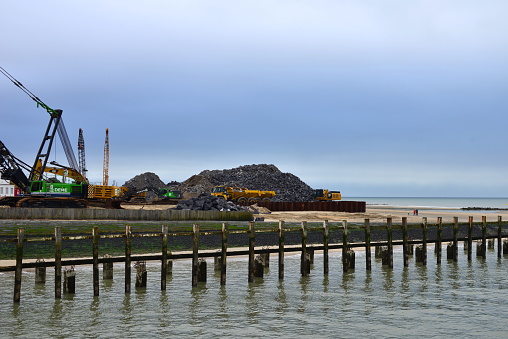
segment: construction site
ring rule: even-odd
[[[31,164],[20,159],[10,152],[5,143],[0,139],[0,185],[0,208],[58,208],[151,209],[154,205],[161,209],[225,211],[257,211],[261,209],[267,213],[271,211],[329,211],[359,213],[365,212],[365,202],[343,201],[340,191],[313,188],[291,173],[283,173],[273,164],[252,164],[230,169],[204,170],[182,182],[173,181],[164,183],[156,173],[148,172],[136,175],[121,186],[109,185],[109,129],[105,128],[104,157],[101,184],[92,184],[87,177],[84,132],[79,128],[77,140],[77,160],[62,118],[63,111],[51,108],[35,95],[4,69],[0,66],[0,72],[49,114],[49,121],[34,159]],[[56,140],[60,141],[67,160],[65,165],[49,160]],[[21,142],[18,140],[9,140],[8,143]]]

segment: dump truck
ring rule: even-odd
[[[341,195],[340,191],[330,191],[326,189],[318,189],[314,190],[314,199],[320,201],[328,201],[341,200]]]
[[[226,186],[215,186],[212,191],[211,195],[230,201],[236,202],[242,204],[253,204],[262,201],[270,201],[270,197],[271,198],[277,194],[273,191],[251,190],[246,188]]]

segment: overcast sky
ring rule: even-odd
[[[70,139],[76,149],[79,127],[84,130],[88,176],[92,182],[101,182],[105,128],[110,128],[110,180],[120,184],[140,173],[155,172],[165,182],[182,181],[206,169],[226,169],[249,164],[275,164],[281,171],[292,173],[312,187],[341,190],[345,197],[375,196],[508,197],[508,162],[506,129],[508,121],[508,1],[473,0],[299,1],[191,1],[154,0],[136,1],[68,1],[4,1],[0,11],[0,65],[52,108],[61,108]],[[48,122],[48,114],[0,74],[0,138],[16,156],[32,164]],[[67,163],[59,145],[50,159]]]

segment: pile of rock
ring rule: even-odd
[[[152,172],[145,172],[145,173],[138,175],[131,179],[125,182],[123,186],[127,187],[129,189],[134,191],[138,191],[142,190],[146,188],[153,189],[151,188],[157,189],[166,187],[166,185],[159,177],[159,176]]]
[[[185,200],[180,201],[174,209],[181,210],[206,210],[229,211],[242,211],[246,208],[237,205],[232,202],[204,193],[196,197]]]
[[[296,176],[290,173],[283,173],[275,165],[261,164],[258,165],[246,165],[231,169],[219,170],[205,170],[198,174],[191,177],[179,185],[179,189],[183,192],[202,193],[209,193],[213,187],[218,185],[235,186],[243,187],[254,190],[266,190],[275,191],[277,195],[270,200],[275,201],[313,201],[313,189],[302,181]]]

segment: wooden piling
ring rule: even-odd
[[[162,240],[161,249],[162,253],[161,266],[161,291],[165,291],[167,287],[167,275],[168,259],[167,261],[168,253],[168,226],[166,225],[162,225]]]
[[[481,241],[480,241],[476,243],[476,257],[484,257],[484,251],[485,253],[484,247]]]
[[[329,272],[329,235],[328,220],[323,221],[323,263],[324,275],[327,275]]]
[[[249,224],[249,252],[248,273],[248,282],[254,282],[254,277],[255,265],[254,261],[255,251],[255,226],[254,222],[251,221]]]
[[[403,243],[403,265],[404,267],[408,267],[409,266],[408,257],[408,244],[407,225],[407,217],[402,217],[402,223]]]
[[[502,249],[503,255],[508,255],[508,239],[504,239],[503,242],[503,251]]]
[[[262,259],[261,255],[257,255],[256,257],[255,255],[254,264],[255,267],[254,272],[254,276],[260,278],[262,278],[264,274],[264,270],[263,257]]]
[[[55,299],[61,299],[62,277],[61,257],[62,251],[62,239],[61,226],[57,226],[55,229],[55,286]]]
[[[342,254],[343,272],[347,272],[349,268],[348,255],[348,235],[347,224],[347,220],[343,220],[342,222],[343,226],[343,232],[342,250]]]
[[[131,264],[132,242],[132,237],[131,226],[127,225],[125,227],[125,236],[126,240],[125,245],[125,293],[130,293],[131,291]]]
[[[449,242],[447,245],[446,252],[447,256],[447,260],[453,260],[454,256],[454,249],[453,242]]]
[[[21,291],[22,273],[23,250],[24,240],[24,229],[19,227],[17,234],[16,257],[15,279],[14,290],[14,294],[13,298],[14,302],[20,302]]]
[[[63,272],[64,274],[64,278],[63,289],[64,293],[71,294],[75,294],[75,282],[76,274],[73,266],[72,265],[70,269],[65,268]]]
[[[387,218],[387,229],[388,251],[388,257],[387,259],[389,268],[393,268],[393,252],[392,233],[392,218]]]
[[[206,282],[207,280],[207,263],[205,259],[204,258],[200,258],[199,260],[198,258],[197,273],[197,278],[198,282]]]
[[[310,273],[310,269],[307,268],[310,267],[310,260],[308,255],[306,246],[307,242],[307,222],[302,220],[301,225],[302,247],[300,265],[301,276],[308,276]]]
[[[422,245],[417,245],[415,251],[415,259],[416,263],[422,263],[423,266],[424,256],[424,249],[423,251],[424,246]]]
[[[371,239],[370,232],[370,223],[369,219],[364,219],[365,233],[365,243],[366,263],[366,269],[367,271],[371,271],[371,247],[370,243]]]
[[[426,266],[427,264],[427,217],[423,217],[422,220],[422,246],[421,251],[422,249],[421,257],[421,261],[420,261],[423,266]]]
[[[193,287],[197,286],[198,282],[199,258],[199,225],[195,224],[193,226],[193,247],[192,268],[192,285]]]
[[[453,247],[452,260],[456,262],[458,261],[458,217],[453,217]]]
[[[468,261],[471,261],[472,259],[472,236],[473,220],[473,216],[469,216],[468,225],[468,239],[467,237],[468,246],[467,251]]]
[[[93,286],[94,296],[99,296],[99,262],[98,258],[99,254],[99,234],[98,227],[96,226],[92,228],[93,246]]]
[[[486,241],[486,228],[487,224],[486,220],[486,216],[482,216],[482,249],[483,259],[486,259],[486,250],[487,246]]]
[[[264,268],[269,268],[270,257],[270,253],[267,248],[266,251],[267,252],[260,253],[260,257],[262,261]],[[312,250],[308,248],[307,251],[309,253],[312,251],[313,253],[313,250]]]
[[[346,272],[350,270],[355,270],[355,253],[352,249],[348,249],[345,254],[345,258],[344,263],[345,267],[344,272]]]
[[[382,263],[383,266],[390,266],[390,258],[388,246],[380,246],[379,250],[380,252],[380,256]]]
[[[222,243],[221,264],[221,270],[220,268],[221,274],[220,285],[225,285],[226,283],[226,274],[227,264],[226,266],[227,258],[228,236],[228,224],[223,222],[222,227]]]
[[[501,258],[502,256],[502,216],[498,216],[498,229],[497,244],[498,248],[497,255],[498,253],[498,258]]]
[[[45,284],[46,280],[46,267],[36,267],[35,270],[35,284]],[[45,259],[39,258],[36,261],[36,263],[43,263]]]
[[[103,280],[112,280],[113,278],[113,262],[104,262],[103,265]],[[106,254],[102,257],[105,258],[111,258],[111,255],[107,254]]]
[[[437,217],[437,240],[435,246],[435,252],[437,256],[437,265],[440,265],[441,263],[442,249],[442,217]]]
[[[146,288],[147,284],[147,276],[146,261],[139,261],[135,262],[134,266],[136,269],[136,276],[135,287],[138,288]]]
[[[278,264],[278,274],[279,280],[283,280],[284,278],[284,246],[285,242],[284,231],[284,225],[285,225],[284,221],[279,221],[279,243]]]

